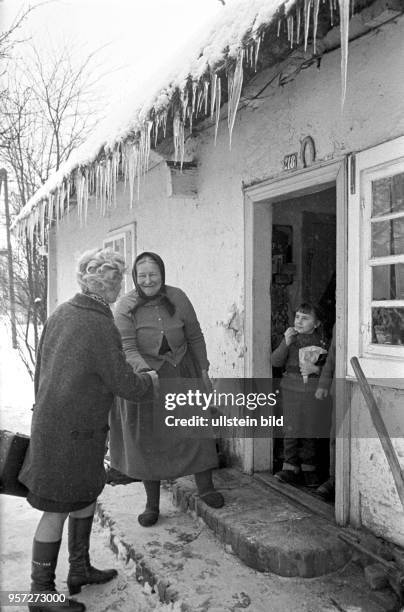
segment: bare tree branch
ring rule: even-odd
[[[93,85],[95,81],[91,73],[96,52],[89,55],[84,61],[76,66],[72,59],[71,50],[66,47],[52,56],[43,57],[37,49],[31,46],[24,59],[10,58],[6,90],[0,98],[0,165],[9,169],[10,183],[10,195],[14,216],[18,213],[34,193],[86,138],[90,130],[95,128],[94,114],[89,111],[89,105],[93,103]],[[46,320],[47,286],[46,236],[43,244],[40,235],[34,234],[31,242],[27,237],[19,243],[14,255],[15,268],[16,305],[18,310],[17,338],[19,354],[28,372],[32,375],[41,328]],[[0,297],[0,314],[7,317],[10,309],[8,294],[5,290]],[[7,287],[7,272],[0,255],[0,280],[4,280],[3,287]],[[51,223],[53,219],[47,219],[47,223]]]

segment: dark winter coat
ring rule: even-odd
[[[146,373],[135,375],[131,366],[126,362],[122,349],[121,340],[110,309],[85,294],[78,294],[70,300],[60,305],[46,322],[40,341],[35,377],[35,396],[29,450],[19,478],[34,494],[52,500],[69,502],[93,500],[99,495],[105,484],[104,458],[108,426],[108,416],[115,394],[133,401],[152,398],[152,384],[150,376]]]

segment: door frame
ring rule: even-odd
[[[347,219],[348,187],[348,158],[344,157],[269,179],[244,189],[244,243],[245,259],[244,274],[245,296],[245,340],[246,344],[245,377],[266,378],[271,377],[271,351],[270,340],[271,310],[270,305],[272,229],[272,204],[285,200],[320,191],[332,185],[336,186],[336,362],[335,377],[344,380],[347,374],[347,250],[348,228]],[[336,401],[337,436],[336,441],[336,483],[335,516],[336,522],[341,525],[347,524],[349,516],[350,468],[350,422],[345,409],[350,399],[346,390],[343,397],[339,392]],[[273,437],[245,439],[243,462],[243,469],[248,473],[273,469]]]

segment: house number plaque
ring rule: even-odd
[[[286,170],[296,170],[297,168],[298,157],[298,153],[293,153],[285,156],[283,162],[283,169]]]

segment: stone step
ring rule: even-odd
[[[259,483],[252,478],[233,469],[223,469],[215,472],[215,485],[224,495],[226,503],[222,509],[213,509],[200,501],[196,493],[193,478],[188,477],[178,480],[173,487],[174,502],[183,510],[189,509],[196,512],[225,544],[229,546],[240,559],[249,566],[259,571],[269,571],[281,576],[311,578],[324,575],[335,571],[344,566],[351,558],[353,552],[338,536],[338,529],[325,518],[317,515],[274,490]]]
[[[144,486],[140,483],[105,487],[97,503],[97,512],[104,526],[108,527],[110,544],[125,564],[125,573],[145,584],[145,591],[151,588],[172,611],[195,612],[236,612],[242,608],[254,612],[334,612],[338,609],[347,612],[386,612],[387,608],[376,600],[376,592],[370,590],[364,579],[362,569],[353,561],[349,562],[340,570],[317,578],[285,577],[269,572],[256,571],[241,561],[233,551],[231,544],[223,544],[202,519],[204,505],[196,499],[193,478],[180,478],[174,485],[176,498],[188,508],[185,497],[192,498],[200,516],[196,516],[195,512],[183,512],[172,504],[172,487],[163,482],[161,489],[160,518],[154,526],[145,529],[138,524],[137,515],[143,511],[145,503]],[[249,487],[251,480],[240,474],[240,479],[226,471],[223,475],[216,473],[214,479],[220,484],[229,505],[238,505],[232,498],[240,497],[240,489],[244,490],[246,498],[256,504],[255,524],[262,527],[268,514],[272,514],[270,500],[262,489]],[[293,514],[290,509],[282,515],[278,513],[279,526],[292,517],[297,522],[308,518],[296,507]],[[249,559],[256,559],[259,548],[248,543]],[[243,517],[245,530],[252,515]],[[186,488],[186,495],[180,492]],[[294,555],[297,550],[291,546]]]

